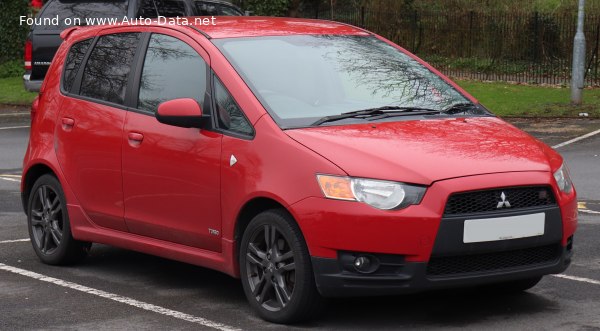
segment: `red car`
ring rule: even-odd
[[[462,286],[490,286],[507,290],[525,290],[535,285],[544,275],[563,272],[570,263],[577,220],[576,194],[561,156],[546,145],[491,114],[471,96],[426,63],[390,41],[362,29],[334,22],[280,18],[220,18],[215,26],[194,25],[170,26],[151,25],[73,28],[62,33],[63,42],[33,106],[30,143],[25,157],[22,196],[34,250],[45,264],[71,264],[85,257],[93,242],[112,245],[218,270],[241,279],[248,301],[263,319],[288,324],[308,318],[319,311],[323,297],[388,295]]]

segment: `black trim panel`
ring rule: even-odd
[[[485,273],[461,275],[450,277],[427,277],[427,263],[417,262],[408,262],[398,267],[396,273],[383,275],[375,274],[362,274],[344,269],[338,259],[312,257],[312,264],[318,291],[325,297],[384,296],[422,292],[441,289],[482,286],[491,284],[561,273],[569,266],[573,252],[567,247],[561,247],[562,252],[556,261],[513,269]]]
[[[521,209],[517,211],[508,213],[496,214],[474,215],[455,217],[444,217],[441,221],[440,225],[431,256],[448,256],[492,252],[510,250],[531,247],[543,246],[554,243],[560,242],[562,238],[562,219],[559,207],[553,207],[551,208],[545,208]],[[540,236],[507,240],[475,243],[463,243],[464,226],[465,219],[481,219],[503,217],[520,216],[538,213],[545,213],[545,226],[544,235]]]

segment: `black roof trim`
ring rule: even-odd
[[[212,37],[205,32],[201,30],[195,26],[191,25],[187,25],[198,32],[208,39],[212,39]]]

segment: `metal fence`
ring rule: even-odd
[[[543,84],[568,84],[570,80],[573,40],[576,30],[576,13],[555,13],[551,14],[533,13],[480,13],[473,11],[451,12],[404,11],[391,9],[382,12],[363,8],[333,12],[333,20],[360,26],[379,34],[397,43],[426,60],[449,76],[485,80],[496,80]],[[600,61],[599,56],[600,28],[600,14],[595,13],[586,15],[587,60],[586,85],[600,86]],[[304,16],[331,19],[331,11],[319,11]]]

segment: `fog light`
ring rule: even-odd
[[[371,267],[372,263],[370,258],[366,256],[358,256],[354,261],[354,266],[357,271],[362,272],[370,272]]]

